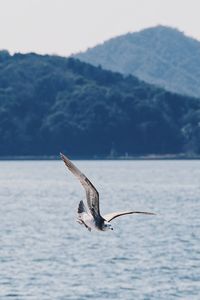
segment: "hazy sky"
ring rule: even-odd
[[[135,31],[160,24],[175,27],[183,31],[187,34],[200,40],[200,0],[0,0],[0,49],[6,49],[12,52],[31,52],[55,54],[59,54],[65,56],[93,46],[115,36],[129,32]]]

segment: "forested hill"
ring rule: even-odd
[[[132,74],[145,81],[151,83],[161,86],[171,91],[183,94],[200,97],[200,42],[183,34],[183,33],[173,28],[162,26],[155,26],[157,27],[150,28],[136,32],[126,34],[109,40],[102,44],[88,50],[75,56],[81,60],[97,66],[100,65],[106,69],[119,72],[125,74]]]
[[[159,154],[189,152],[199,153],[200,149],[199,129],[200,119],[200,101],[170,93],[144,83],[133,77],[129,76],[125,78],[120,74],[106,71],[71,58],[67,59],[55,56],[44,56],[33,54],[16,54],[11,57],[7,51],[0,51],[0,156],[15,155],[57,155],[61,150],[72,156],[106,156],[110,154],[123,155]]]

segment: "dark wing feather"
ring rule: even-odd
[[[122,212],[114,212],[103,216],[104,219],[109,222],[115,218],[119,217],[120,216],[131,214],[142,214],[151,215],[155,215],[155,213],[146,212],[134,211],[124,211]]]
[[[61,152],[60,155],[62,159],[67,167],[78,179],[84,188],[86,192],[87,203],[90,211],[94,218],[96,219],[100,217],[99,204],[99,193],[87,177],[65,156]]]

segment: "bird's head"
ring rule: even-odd
[[[103,229],[102,227],[103,231],[112,230],[113,230],[113,228],[111,224],[109,222],[105,221],[104,220]]]

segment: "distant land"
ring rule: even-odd
[[[181,32],[173,28],[162,26],[157,26],[152,28],[146,29],[138,32],[130,33],[110,39],[102,44],[96,46],[74,56],[82,61],[98,66],[101,64],[102,68],[125,74],[131,74],[149,83],[155,84],[164,88],[170,91],[185,95],[188,95],[200,98],[200,42],[190,37],[186,36]]]
[[[19,53],[11,56],[7,51],[0,51],[0,157],[31,157],[35,156],[44,157],[58,155],[60,151],[74,157],[100,158],[105,157],[133,157],[151,155],[158,155],[171,157],[176,155],[180,157],[189,156],[194,157],[200,153],[200,103],[199,99],[179,95],[146,83],[133,76],[126,76],[96,67],[72,58],[66,58],[55,56]]]

